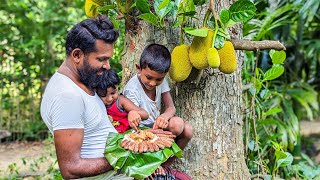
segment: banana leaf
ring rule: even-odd
[[[171,156],[176,156],[179,158],[183,157],[182,151],[175,142],[170,148],[166,148],[156,152],[152,152],[138,153],[132,152],[125,149],[120,146],[125,134],[132,132],[134,130],[129,130],[122,134],[114,133],[109,133],[105,151],[105,156],[108,161],[117,173],[122,174],[139,179],[143,179],[147,177],[153,173],[157,168]]]

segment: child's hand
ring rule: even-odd
[[[136,130],[137,130],[137,128],[141,120],[141,116],[139,115],[137,111],[133,110],[131,110],[128,114],[128,116],[129,126]]]
[[[168,119],[160,115],[160,117],[159,115],[155,121],[154,126],[153,124],[153,129],[162,129],[167,128],[167,127],[169,124]]]

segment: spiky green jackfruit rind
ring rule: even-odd
[[[229,41],[225,41],[225,42],[224,46],[220,49],[219,48],[218,53],[220,57],[220,63],[219,70],[224,73],[226,74],[230,74],[234,72],[236,69],[237,68],[236,55],[233,44]]]
[[[212,38],[214,33],[212,30],[208,30],[208,34],[207,37],[199,37],[195,36],[190,47],[189,54],[190,61],[193,66],[194,67],[201,70],[206,68],[209,66],[207,58],[208,49],[212,46]]]
[[[182,44],[183,45],[176,46],[173,50],[171,56],[171,65],[169,71],[170,78],[175,81],[178,82],[185,81],[183,80],[187,79],[191,72],[192,68],[192,66],[189,60],[189,46]]]
[[[216,48],[212,47],[213,48],[209,48],[207,56],[209,66],[213,68],[218,68],[220,65],[220,58],[218,52]]]

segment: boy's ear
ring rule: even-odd
[[[136,69],[137,73],[140,73],[141,72],[140,65],[136,64]]]

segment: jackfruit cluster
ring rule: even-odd
[[[220,63],[219,70],[224,73],[226,74],[230,74],[234,72],[236,70],[237,66],[236,60],[236,56],[233,44],[229,41],[225,41],[225,42],[224,46],[220,49],[219,48],[218,52],[220,59]]]
[[[183,45],[176,46],[173,50],[171,56],[171,65],[169,71],[170,78],[175,81],[178,82],[185,81],[183,80],[187,79],[191,72],[192,68],[192,66],[189,59],[189,46],[182,44]]]
[[[171,66],[169,70],[169,74],[172,80],[179,82],[186,80],[190,74],[193,66],[194,67],[201,70],[209,66],[212,68],[219,68],[220,71],[226,74],[230,74],[234,72],[237,68],[236,59],[236,54],[233,45],[230,41],[225,41],[224,46],[220,49],[216,49],[215,47],[211,47],[212,45],[212,39],[213,35],[211,30],[208,30],[208,36],[204,38],[200,37],[194,37],[192,44],[190,46],[183,44],[175,47],[172,52],[171,59],[172,57]]]
[[[190,47],[189,54],[190,61],[193,66],[194,67],[200,70],[203,69],[207,68],[209,66],[207,58],[208,50],[212,45],[212,40],[214,33],[212,30],[208,29],[208,35],[205,37],[201,37],[195,36]]]

